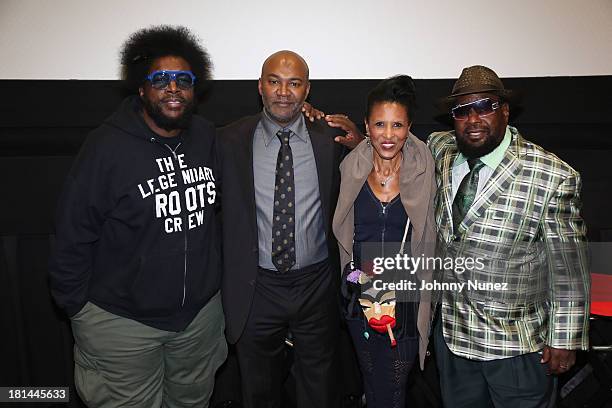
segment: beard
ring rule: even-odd
[[[287,102],[293,105],[291,108],[283,110],[277,107],[274,102],[264,101],[264,107],[266,108],[266,112],[273,121],[279,124],[287,124],[291,123],[301,114],[301,110],[302,104],[294,102]]]
[[[487,136],[482,144],[478,145],[474,145],[470,143],[467,133],[471,128],[466,128],[461,136],[456,134],[456,141],[458,149],[466,158],[477,158],[482,157],[493,151],[501,142],[503,139],[504,134],[502,133],[500,137],[493,134],[490,127],[483,128],[482,126],[477,129],[487,132]]]
[[[159,128],[169,131],[188,128],[194,112],[195,105],[193,100],[187,100],[187,99],[179,97],[175,99],[180,99],[184,105],[183,113],[177,117],[169,117],[164,114],[161,103],[152,103],[148,98],[142,98],[143,103],[143,107],[149,116]]]

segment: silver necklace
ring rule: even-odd
[[[395,174],[393,174],[389,175],[385,180],[380,181],[380,183],[382,187],[386,186],[387,183],[392,179]]]
[[[393,170],[389,176],[383,180],[379,180],[380,185],[383,187],[385,187],[389,181],[393,178],[399,169],[401,165],[401,161],[398,163],[400,163],[397,168]]]

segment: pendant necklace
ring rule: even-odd
[[[381,181],[380,182],[380,183],[382,187],[386,186],[387,182],[389,182],[394,175],[393,173],[390,175],[385,179]]]
[[[385,187],[389,181],[393,178],[399,169],[401,165],[401,160],[400,158],[399,164],[396,169],[393,170],[388,177],[383,180],[379,180],[380,185],[383,187]]]

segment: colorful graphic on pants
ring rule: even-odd
[[[155,159],[158,168],[161,173],[158,177],[149,179],[137,186],[143,199],[153,197],[155,201],[155,217],[164,219],[164,231],[169,234],[193,229],[203,225],[205,207],[215,204],[216,194],[216,187],[212,169],[204,166],[188,167],[184,160],[184,154],[178,154],[175,161],[170,157]],[[180,185],[176,180],[183,181]]]

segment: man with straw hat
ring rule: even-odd
[[[443,271],[445,281],[466,283],[465,289],[443,291],[437,307],[440,311],[434,334],[444,407],[545,407],[554,399],[557,374],[567,372],[575,362],[576,350],[587,348],[589,279],[585,255],[586,227],[580,215],[581,175],[555,155],[524,139],[514,127],[508,125],[510,110],[516,100],[516,93],[507,89],[494,71],[484,66],[473,66],[464,69],[454,85],[451,95],[440,100],[439,105],[453,117],[454,131],[432,133],[428,142],[435,160],[438,191],[435,210],[439,245],[445,256],[457,259],[477,258],[475,267],[461,274],[456,268]]]

